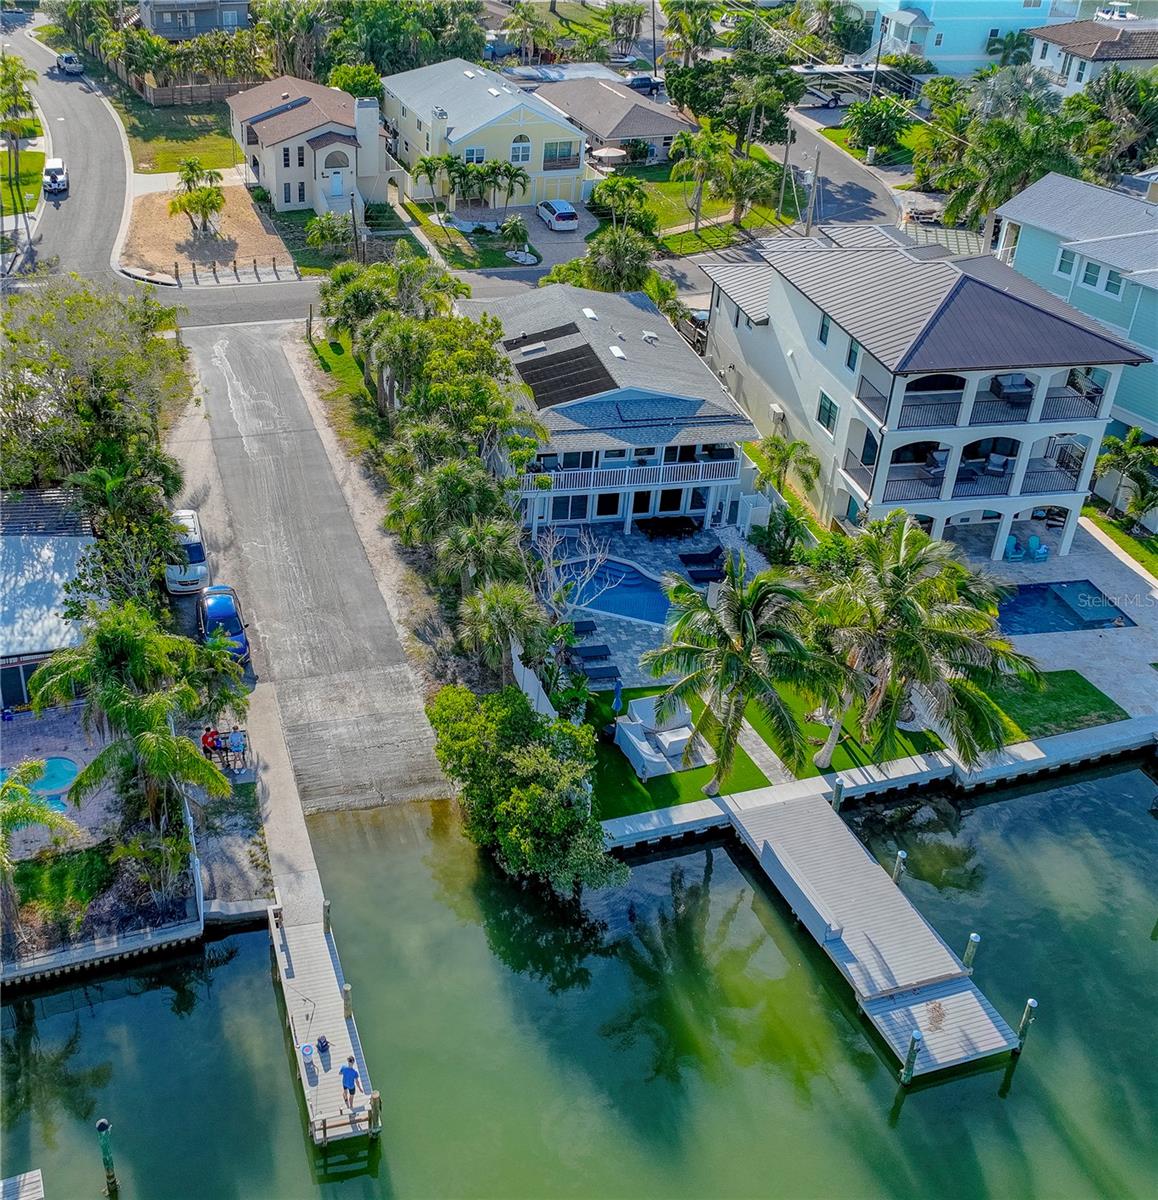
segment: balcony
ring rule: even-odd
[[[861,376],[856,389],[856,397],[867,410],[872,413],[878,422],[883,423],[887,413],[889,397],[868,380],[866,376]]]
[[[928,428],[955,426],[958,422],[963,396],[963,392],[909,393],[902,404],[897,429]]]
[[[1022,494],[1064,493],[1078,491],[1081,466],[1080,460],[1075,463],[1068,457],[1063,459],[1060,455],[1057,461],[1041,458],[1032,458],[1028,465],[1021,490]]]
[[[588,469],[546,471],[522,475],[520,483],[520,493],[527,494],[541,490],[541,480],[549,479],[552,492],[579,492],[593,490],[630,490],[649,487],[707,483],[734,482],[739,479],[740,459],[738,455],[733,458],[641,466],[603,467]]]
[[[988,475],[962,463],[962,468],[954,484],[952,495],[953,499],[980,497],[996,497],[1008,495],[1012,484],[1013,469],[1012,465],[1005,473]]]
[[[863,463],[851,449],[846,454],[843,471],[862,491],[866,497],[870,495],[873,485],[875,468]]]
[[[890,469],[885,485],[883,496],[884,503],[924,500],[936,501],[940,500],[942,481],[931,477],[931,473],[915,464],[904,464]]]
[[[1086,394],[1069,387],[1057,387],[1048,390],[1041,416],[1042,420],[1098,419],[1102,396],[1101,388]]]
[[[579,166],[579,156],[577,154],[569,157],[544,160],[542,168],[544,172],[571,170],[577,170]]]

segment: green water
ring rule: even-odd
[[[237,935],[163,968],[4,1006],[3,1174],[42,1167],[51,1198],[97,1196],[103,1181],[92,1121],[110,1117],[123,1197],[642,1197],[1150,1197],[1158,1171],[1155,1102],[1154,964],[1158,948],[1158,823],[1146,812],[1158,784],[1129,766],[1040,788],[1007,791],[959,814],[941,804],[895,835],[884,820],[866,826],[873,850],[887,860],[904,844],[913,869],[903,887],[953,946],[980,930],[977,982],[1013,1021],[1030,993],[1042,1003],[1022,1061],[900,1092],[892,1065],[854,1011],[847,988],[738,849],[722,841],[636,861],[629,884],[570,904],[518,889],[485,867],[462,840],[450,805],[321,818],[311,826],[374,1082],[384,1095],[384,1132],[378,1153],[352,1160],[339,1146],[325,1159],[306,1143],[262,933]]]

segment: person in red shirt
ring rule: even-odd
[[[218,740],[219,736],[218,731],[214,728],[206,727],[201,738],[201,745],[203,756],[211,761],[218,748]]]

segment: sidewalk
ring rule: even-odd
[[[826,109],[822,111],[836,119],[818,120],[803,110],[793,109],[792,119],[824,140],[825,149],[829,147],[873,177],[892,192],[909,190],[906,185],[911,185],[915,179],[914,173],[909,166],[890,167],[867,163],[824,136],[825,131],[839,126],[843,117]],[[902,197],[893,197],[899,202]]]

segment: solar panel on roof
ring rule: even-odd
[[[611,390],[616,386],[615,381],[590,346],[584,345],[528,362],[515,364],[520,377],[532,390],[536,402],[539,407],[546,407]]]
[[[529,342],[545,342],[578,333],[578,326],[573,322],[565,324],[539,332],[531,332],[521,333],[517,336],[503,341],[503,347],[508,351],[516,349]]]

